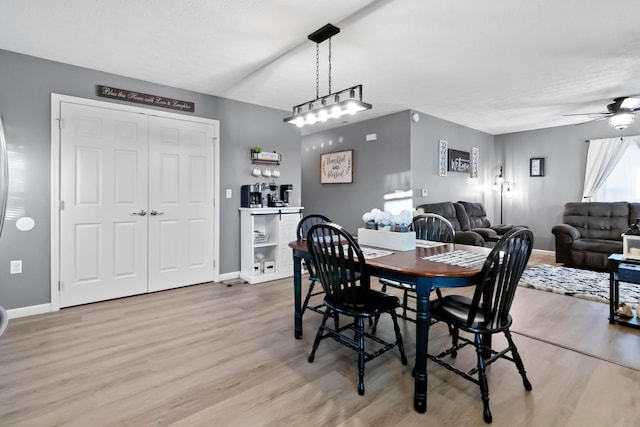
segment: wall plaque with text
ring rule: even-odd
[[[351,183],[353,182],[353,150],[344,150],[346,151],[333,152],[322,154],[321,157],[320,171],[321,175],[320,184]]]
[[[171,98],[164,97],[128,90],[110,87],[111,86],[96,85],[97,95],[101,97],[116,99],[124,101],[131,102],[182,111],[191,112],[195,112],[195,103]]]

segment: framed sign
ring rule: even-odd
[[[453,172],[457,172],[470,173],[471,166],[470,157],[470,153],[452,149],[448,149],[448,170]]]
[[[545,176],[545,158],[530,158],[530,177],[541,177]]]
[[[345,151],[334,152],[323,154],[321,155],[320,172],[320,184],[353,183],[353,150],[347,150]]]

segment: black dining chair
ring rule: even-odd
[[[307,235],[307,245],[317,277],[325,292],[324,303],[325,309],[322,321],[314,341],[312,350],[308,359],[310,363],[314,361],[315,355],[321,340],[329,337],[358,352],[358,393],[363,396],[365,392],[364,383],[365,363],[381,355],[397,346],[400,352],[402,365],[408,364],[397,319],[396,310],[400,303],[398,298],[370,288],[370,278],[362,251],[351,235],[338,225],[330,223],[321,223],[311,227]],[[382,313],[389,313],[392,318],[396,342],[390,343],[366,331],[364,319],[370,319]],[[354,318],[352,323],[333,328],[327,326],[327,319],[336,314]],[[374,352],[365,352],[365,339],[374,341],[379,348]]]
[[[415,232],[416,239],[448,243],[453,243],[455,236],[455,230],[450,221],[440,215],[432,213],[426,213],[415,216],[409,229]],[[407,311],[416,313],[416,309],[409,305],[409,298],[415,299],[415,285],[384,279],[379,279],[382,286],[381,290],[386,293],[387,285],[399,289],[403,292],[402,303],[402,313],[399,317],[410,321],[415,322],[415,317],[408,317]]]
[[[304,299],[301,310],[301,316],[308,309],[321,314],[324,312],[322,303],[309,306],[309,303],[312,297],[321,295],[325,292],[321,289],[314,292],[315,284],[318,280],[315,276],[311,263],[303,261],[307,270],[309,273],[309,283],[308,290]],[[309,229],[314,225],[321,223],[330,223],[331,221],[328,217],[318,214],[310,214],[301,219],[297,226],[297,232],[296,230],[297,239],[306,239]]]
[[[501,238],[489,254],[478,277],[472,298],[456,295],[449,295],[430,302],[430,313],[433,318],[447,323],[452,337],[452,344],[450,348],[436,355],[427,355],[429,359],[474,383],[479,385],[484,408],[483,415],[485,423],[492,423],[492,416],[489,406],[489,394],[486,367],[501,358],[515,363],[527,392],[532,389],[522,361],[509,329],[513,320],[509,313],[520,278],[528,262],[533,246],[533,235],[530,230],[523,228],[514,228]],[[456,358],[458,350],[468,345],[472,345],[477,355],[477,365],[468,371],[462,371],[459,366],[454,365],[450,358]],[[496,351],[491,348],[491,336],[502,331],[508,342],[507,349]],[[460,330],[474,335],[472,340],[460,335]]]

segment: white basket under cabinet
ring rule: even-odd
[[[296,227],[302,216],[302,207],[280,207],[278,208],[240,208],[241,224],[241,267],[240,278],[252,284],[293,276],[293,263],[292,252],[288,245],[292,241],[296,239]]]

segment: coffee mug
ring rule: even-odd
[[[272,175],[272,176],[277,178],[280,177],[280,172],[278,168],[277,167],[273,170]]]
[[[262,172],[260,168],[261,167],[255,167],[252,171],[252,175],[255,176],[259,176],[263,173]]]
[[[263,176],[266,177],[271,177],[272,173],[270,169],[271,168],[265,168],[265,169],[262,173]]]

